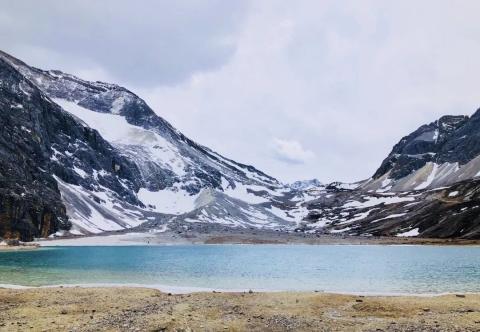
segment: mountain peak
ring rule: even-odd
[[[223,223],[228,218],[233,225],[257,225],[265,228],[264,218],[271,218],[279,223],[288,222],[273,215],[267,206],[254,207],[249,205],[269,202],[272,196],[283,195],[284,186],[274,178],[248,165],[231,160],[191,140],[158,115],[139,97],[125,88],[114,84],[87,81],[57,70],[46,71],[32,67],[1,51],[0,61],[23,81],[26,88],[39,95],[48,106],[36,106],[36,110],[44,110],[48,116],[54,116],[53,122],[47,125],[41,118],[38,123],[32,123],[31,127],[53,128],[56,123],[63,126],[42,136],[45,164],[32,163],[37,167],[51,172],[49,179],[55,186],[52,190],[62,197],[57,201],[64,204],[68,216],[73,225],[72,231],[81,234],[117,230],[137,226],[148,220],[156,220],[157,224],[175,215],[175,220],[186,218],[200,220],[200,213],[208,213],[211,222]],[[219,201],[208,203],[217,206],[210,211],[208,206],[197,207],[193,202],[206,190],[214,190],[225,195],[210,195]],[[15,97],[19,102],[19,108],[30,110],[20,89]],[[237,204],[232,206],[232,199],[243,201],[248,205]],[[4,125],[4,132],[14,131],[9,125]],[[228,210],[231,216],[223,215]],[[37,139],[31,136],[26,139]]]
[[[290,188],[298,190],[304,190],[317,187],[322,186],[322,182],[321,182],[317,179],[312,179],[308,180],[302,180],[296,181],[288,185]]]

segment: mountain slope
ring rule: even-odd
[[[45,236],[62,229],[68,229],[70,225],[64,205],[61,200],[58,184],[67,183],[73,186],[81,186],[91,190],[102,187],[120,197],[125,204],[133,206],[143,206],[134,193],[139,186],[137,179],[140,173],[135,166],[120,154],[94,130],[81,124],[73,117],[64,111],[33,84],[7,62],[0,58],[1,92],[0,98],[2,131],[0,144],[1,158],[0,178],[2,195],[0,208],[1,222],[1,235],[30,240],[34,237]],[[97,175],[94,181],[85,181],[83,175],[86,171]]]
[[[61,144],[52,139],[52,144],[46,147],[46,157],[70,221],[73,225],[70,234],[88,234],[134,227],[149,221],[155,221],[156,225],[174,221],[195,220],[199,223],[222,223],[228,218],[235,227],[272,227],[279,224],[294,226],[293,220],[284,220],[272,214],[269,209],[272,202],[291,190],[269,176],[253,167],[233,161],[189,139],[160,117],[140,98],[126,89],[113,84],[85,81],[71,75],[56,71],[45,71],[31,67],[5,53],[0,53],[0,59],[14,70],[62,115],[74,120],[74,124],[67,123],[61,130],[70,131],[70,126],[80,127],[92,141],[97,142],[103,150],[95,151],[98,156],[84,150],[79,138],[70,136]],[[203,198],[212,188],[216,191],[208,203]],[[201,216],[209,205],[209,220]],[[57,228],[41,235],[51,234]],[[270,217],[273,221],[265,222]]]
[[[207,148],[197,144],[185,136],[163,119],[155,114],[151,108],[140,98],[126,89],[113,84],[98,82],[89,82],[58,71],[43,71],[29,66],[3,53],[1,55],[9,60],[22,74],[33,82],[51,98],[64,104],[69,112],[73,110],[76,116],[93,126],[97,124],[99,117],[95,118],[95,114],[87,114],[86,109],[94,113],[108,114],[113,116],[104,118],[100,122],[100,131],[104,136],[115,144],[133,146],[147,146],[161,151],[149,151],[150,156],[156,157],[156,163],[163,171],[168,170],[173,181],[187,178],[191,181],[194,176],[194,182],[184,186],[190,193],[196,193],[206,185],[221,188],[221,173],[229,176],[227,180],[248,181],[254,183],[270,185],[279,185],[278,181],[252,167],[235,162],[219,155]],[[147,184],[153,187],[165,186],[164,181],[152,180]],[[131,131],[127,137],[125,131]],[[121,129],[115,126],[120,123]],[[107,122],[115,121],[114,125]]]
[[[328,187],[318,193],[316,198],[303,203],[309,212],[302,227],[304,231],[323,232],[356,235],[389,236],[414,236],[444,238],[459,238],[476,239],[480,237],[480,110],[471,117],[465,116],[445,116],[430,124],[422,126],[411,134],[401,139],[373,176],[372,178],[359,184],[358,188],[341,190],[335,186]]]
[[[445,116],[430,124],[421,127],[410,135],[405,137],[396,145],[369,182],[364,185],[365,190],[379,190],[399,191],[429,189],[452,184],[457,182],[474,178],[480,174],[480,119],[480,110],[472,116]]]

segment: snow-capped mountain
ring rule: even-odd
[[[364,188],[368,190],[379,190],[400,191],[430,189],[450,185],[456,182],[475,178],[480,175],[480,110],[472,116],[445,116],[430,124],[421,127],[410,135],[405,137],[395,146],[390,154],[384,161],[371,180],[364,184]]]
[[[239,163],[224,157],[186,137],[153,111],[143,100],[125,88],[113,84],[84,81],[74,76],[57,71],[45,71],[31,67],[5,53],[1,53],[2,66],[15,74],[17,79],[12,85],[28,87],[46,106],[39,106],[67,119],[82,132],[81,138],[59,132],[58,136],[65,139],[61,142],[52,137],[44,144],[45,167],[56,183],[69,220],[71,234],[88,234],[134,227],[153,220],[157,223],[172,221],[225,223],[245,227],[283,227],[292,222],[280,218],[269,210],[274,201],[290,191],[275,179],[251,166]],[[27,108],[22,105],[29,100],[19,87],[14,101],[4,107],[18,106],[18,110]],[[92,144],[106,145],[95,155],[85,149],[86,141]],[[41,124],[49,129],[50,122]]]
[[[411,134],[401,139],[371,179],[356,184],[356,188],[349,188],[342,190],[334,186],[327,188],[314,199],[303,203],[309,212],[303,227],[304,231],[318,231],[356,235],[414,236],[452,238],[480,238],[480,110],[472,116],[445,116],[430,124],[422,126]]]
[[[110,231],[136,230],[141,232],[198,230],[241,228],[333,234],[480,238],[480,110],[472,116],[445,116],[405,137],[396,145],[371,179],[355,183],[339,183],[322,184],[319,180],[298,181],[287,186],[253,167],[229,159],[191,140],[158,115],[139,97],[127,89],[114,84],[86,81],[66,73],[36,69],[7,54],[0,52],[0,215],[0,236],[31,240],[36,237],[95,234]]]
[[[110,191],[116,191],[126,206],[142,206],[133,191],[140,185],[136,180],[139,171],[134,165],[121,155],[95,131],[81,124],[77,120],[54,103],[32,83],[2,58],[0,58],[0,105],[1,109],[0,156],[0,224],[1,237],[18,237],[26,241],[36,236],[44,237],[57,231],[70,229],[72,224],[69,220],[58,187],[64,183],[74,188],[80,187],[93,190],[95,186],[100,186]],[[97,178],[96,183],[87,183],[80,174],[87,166]],[[81,203],[81,208],[87,208]]]

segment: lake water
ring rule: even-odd
[[[10,284],[30,286],[69,284],[137,284],[152,286],[192,287],[229,290],[294,290],[360,293],[433,293],[456,292],[480,292],[480,247],[402,246],[383,246],[371,245],[365,246],[249,245],[189,245],[185,246],[124,246],[102,247],[50,247],[27,251],[12,251],[0,252],[0,284]]]

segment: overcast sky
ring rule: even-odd
[[[0,5],[0,48],[30,64],[46,69],[59,69],[87,79],[114,82],[125,86],[143,97],[156,112],[193,139],[235,160],[253,165],[283,181],[317,178],[324,182],[336,180],[353,181],[370,177],[398,140],[421,125],[432,121],[445,114],[471,114],[480,104],[480,44],[479,1],[308,1],[272,0],[240,1],[233,0],[175,1],[75,1],[35,1],[3,0]]]

